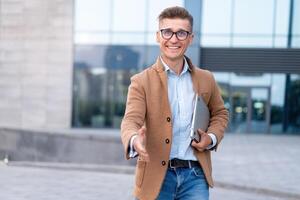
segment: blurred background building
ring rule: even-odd
[[[230,124],[227,132],[238,133],[300,133],[300,0],[166,0],[162,1],[154,0],[27,0],[0,0],[0,127],[32,128],[119,128],[125,107],[127,88],[130,83],[130,77],[153,63],[157,58],[159,50],[155,40],[155,34],[158,28],[157,17],[164,8],[176,5],[186,7],[194,17],[194,42],[187,54],[199,67],[213,71],[220,86],[225,103],[230,112]]]
[[[300,199],[299,181],[300,177],[299,159],[300,119],[300,0],[0,0],[0,170],[1,190],[0,199],[52,199],[71,199],[84,194],[86,199],[116,199],[117,192],[125,200],[130,182],[118,173],[133,173],[133,169],[126,166],[135,164],[134,158],[129,161],[124,159],[124,150],[120,140],[120,123],[124,113],[127,91],[131,76],[155,62],[159,52],[155,37],[158,26],[157,16],[164,8],[177,5],[187,8],[194,17],[194,42],[186,54],[192,58],[194,64],[212,71],[221,89],[225,104],[230,113],[230,122],[226,136],[217,154],[212,155],[216,180],[216,191],[221,195],[215,199]],[[25,169],[24,166],[52,167],[56,170]],[[90,174],[93,170],[103,172],[113,172],[108,174]],[[117,191],[111,194],[112,198],[103,197],[112,191]],[[132,174],[128,176],[133,184],[134,178]],[[73,173],[66,173],[66,169],[72,169]]]
[[[72,126],[77,127],[111,127],[118,128],[124,112],[129,77],[133,74],[152,64],[158,56],[158,50],[155,39],[155,33],[158,29],[157,22],[157,17],[160,11],[166,7],[177,5],[186,7],[193,15],[195,23],[194,28],[195,38],[194,43],[188,54],[199,67],[213,71],[217,80],[221,87],[226,106],[230,112],[230,121],[229,132],[235,132],[288,133],[300,131],[300,52],[300,20],[300,0],[267,0],[263,1],[255,0],[185,0],[156,1],[144,0],[116,0],[112,1],[78,0],[75,2],[74,47],[74,73]]]

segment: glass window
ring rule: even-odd
[[[287,36],[282,36],[278,37],[279,36],[275,37],[273,42],[274,42],[273,46],[279,48],[286,48],[287,46],[287,40],[288,40]]]
[[[221,0],[223,1],[215,0],[204,0],[203,2],[202,27],[202,33],[205,34],[230,34],[231,32],[230,28],[232,11],[232,1],[230,0]]]
[[[233,39],[232,46],[235,47],[272,47],[273,45],[273,43],[272,36],[266,36],[268,35],[262,36],[255,36],[251,35],[247,36],[247,35],[242,37],[235,35]]]
[[[214,72],[214,75],[221,89],[221,93],[226,107],[230,113],[229,131],[242,133],[249,132],[264,133],[268,132],[275,133],[281,133],[285,132],[292,133],[299,133],[300,129],[300,74],[238,74],[223,72]]]
[[[152,45],[157,45],[156,38],[156,32],[148,32],[146,38],[147,36],[147,44]]]
[[[276,35],[283,35],[287,36],[288,33],[289,19],[290,1],[284,0],[277,0],[275,1],[276,5],[276,14],[275,18],[276,22]]]
[[[201,45],[207,47],[226,47],[231,46],[231,39],[229,35],[219,35],[207,34],[203,34],[201,38]]]
[[[76,32],[74,38],[75,45],[76,44],[101,44],[110,43],[111,37],[112,36],[108,33],[96,32]]]
[[[75,50],[74,77],[73,108],[73,125],[76,127],[102,127],[119,128],[124,112],[128,86],[130,82],[130,78],[133,74],[137,73],[141,54],[144,51],[142,47],[133,48],[129,46],[110,46],[97,45],[91,46],[83,46],[77,45]]]
[[[294,0],[294,7],[293,12],[294,10],[293,23],[293,34],[297,34],[300,35],[300,0]]]
[[[248,0],[246,1],[235,1],[234,12],[234,23],[233,25],[235,34],[265,34],[271,36],[273,31],[273,26],[274,4],[274,0],[263,0],[265,1],[257,0]]]
[[[112,17],[113,31],[127,31],[140,32],[144,32],[146,28],[146,17],[148,16],[145,16],[146,10],[146,1],[144,0],[132,0],[128,1],[120,0],[114,0],[113,3],[113,13]]]
[[[300,35],[296,36],[293,36],[292,43],[292,47],[296,48],[300,48]]]
[[[283,0],[268,0],[264,1],[256,0],[248,0],[238,1],[226,0],[222,1],[214,0],[204,0],[203,5],[201,46],[226,47],[280,47],[286,47],[287,43],[287,37],[289,21],[289,1]]]
[[[300,46],[300,0],[294,0],[294,8],[293,25],[293,34],[292,43],[292,47],[299,48]]]
[[[75,3],[75,31],[106,31],[110,30],[111,18],[111,1],[103,0],[76,0]]]
[[[112,32],[112,40],[111,44],[123,45],[124,44],[130,45],[143,44],[145,43],[145,34],[143,33],[118,33],[114,32],[113,34]]]
[[[300,74],[291,74],[290,77],[290,79],[288,91],[289,92],[288,97],[288,106],[287,111],[288,109],[288,128],[287,130],[288,132],[299,133],[300,129]]]
[[[158,22],[157,18],[161,11],[166,8],[172,6],[184,6],[184,0],[169,0],[157,1],[149,0],[148,3],[148,9],[147,7],[148,13],[148,23],[147,30],[156,32],[158,29]]]
[[[271,115],[270,128],[272,133],[282,133],[283,131],[283,114],[285,97],[285,93],[286,87],[285,88],[286,80],[286,75],[284,74],[273,74],[272,77],[271,97]]]
[[[269,86],[271,83],[271,75],[269,74],[263,74],[257,73],[259,74],[248,73],[250,74],[242,73],[244,74],[231,73],[230,76],[230,84],[236,86]]]

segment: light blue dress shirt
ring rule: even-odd
[[[193,150],[191,146],[191,141],[190,134],[192,117],[193,109],[193,101],[195,94],[193,89],[193,85],[191,75],[189,72],[189,67],[185,59],[184,62],[184,66],[182,72],[178,75],[167,66],[167,64],[161,59],[164,66],[167,74],[168,84],[168,94],[169,102],[172,114],[173,135],[170,157],[170,159],[176,158],[186,160],[198,160],[193,153]]]

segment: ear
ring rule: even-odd
[[[194,33],[192,33],[189,38],[189,45],[191,45],[193,43]]]

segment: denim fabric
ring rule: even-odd
[[[167,172],[160,192],[157,200],[209,200],[209,188],[204,175],[203,170],[199,167],[194,167],[192,168],[179,168],[171,169],[169,168]]]

